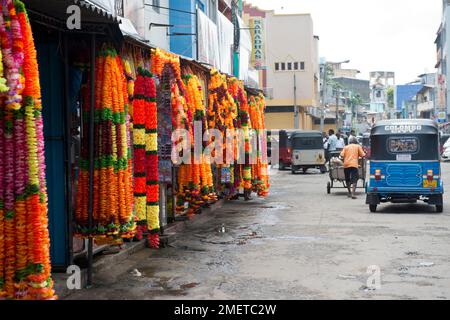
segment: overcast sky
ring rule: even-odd
[[[329,61],[335,61],[352,60],[346,67],[359,69],[363,72],[358,78],[368,78],[369,71],[396,71],[396,84],[401,84],[415,80],[419,74],[427,72],[435,72],[434,66],[436,62],[436,48],[434,43],[442,14],[442,0],[247,0],[247,2],[258,6],[263,9],[274,9],[279,13],[311,13],[314,21],[314,33],[320,37],[320,57],[325,57]],[[287,37],[287,42],[292,39]]]

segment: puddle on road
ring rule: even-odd
[[[270,240],[275,241],[279,240],[296,241],[308,241],[306,242],[318,241],[323,240],[323,238],[310,236],[281,236],[277,237],[268,237],[263,239],[266,240]]]
[[[143,284],[145,288],[151,290],[146,292],[152,296],[164,296],[168,297],[172,296],[177,297],[187,296],[189,293],[189,291],[199,286],[201,284],[197,282],[190,282],[184,281],[178,277],[156,276],[157,272],[158,274],[157,268],[151,267],[143,267],[138,270],[142,273],[142,277],[138,281]]]
[[[183,285],[180,287],[182,290],[191,289],[192,289],[200,285],[199,283],[191,283]]]

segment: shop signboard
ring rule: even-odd
[[[437,113],[436,118],[439,124],[440,123],[445,123],[447,119],[447,115],[445,111]]]
[[[261,17],[254,17],[249,20],[249,26],[251,31],[252,43],[252,53],[251,58],[252,66],[257,70],[261,70],[265,68],[265,34],[264,19]]]

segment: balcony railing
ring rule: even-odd
[[[434,110],[434,103],[433,101],[429,101],[427,102],[419,103],[417,106],[417,111],[420,112],[426,112]]]

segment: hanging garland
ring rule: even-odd
[[[185,88],[184,84],[181,80],[177,80],[171,85],[172,103],[172,126],[174,130],[186,130],[190,136],[191,146],[193,141],[192,118],[189,113],[189,109],[185,97]],[[186,210],[186,203],[190,203],[192,198],[192,189],[193,178],[191,164],[180,164],[178,168],[178,185],[177,200],[176,213],[179,215],[183,214]],[[192,215],[194,212],[190,206],[187,214]],[[175,145],[182,142],[181,141],[175,142]]]
[[[139,226],[138,234],[140,238],[144,232],[149,231],[148,239],[151,248],[159,248],[159,231],[160,227],[159,216],[159,185],[158,162],[157,119],[156,88],[152,74],[142,68],[139,68],[135,86],[133,105],[134,115],[133,114],[134,126],[134,151],[135,157],[134,161],[135,167],[135,192],[136,214]]]
[[[164,51],[164,50],[157,48],[158,49],[153,49],[151,55],[151,59],[152,73],[156,75],[161,78],[166,64],[169,64],[173,66],[173,70],[176,71],[174,75],[176,79],[181,79],[181,75],[180,58],[178,55]]]
[[[88,215],[89,171],[88,148],[89,142],[86,134],[82,139],[82,152],[80,164],[80,175],[77,195],[76,222],[76,235],[83,237],[94,236],[98,244],[105,243],[121,243],[121,239],[133,237],[136,228],[132,214],[133,208],[131,166],[131,151],[129,147],[129,132],[127,122],[128,95],[125,76],[121,61],[114,49],[104,47],[97,58],[96,63],[96,78],[95,89],[96,93],[95,114],[95,143],[94,147],[95,153],[94,160],[95,164],[94,179],[94,229],[89,230]],[[88,132],[88,122],[90,111],[90,96],[89,83],[83,90],[84,102],[84,132]]]
[[[0,99],[1,103],[0,114],[0,299],[56,299],[51,278],[50,245],[48,226],[43,133],[39,77],[34,40],[24,4],[19,1],[8,0],[0,3],[0,30],[1,46]]]
[[[232,96],[228,90],[227,78],[216,70],[212,70],[209,88],[209,108],[207,114],[208,125],[209,129],[218,129],[222,134],[222,138],[218,141],[209,141],[221,148],[225,144],[227,130],[233,131],[238,128],[238,108]],[[230,164],[222,164],[217,166],[218,170],[218,179],[219,181],[218,188],[221,193],[230,198],[234,196],[236,193],[235,169],[237,168],[234,163]],[[234,138],[231,148],[236,149],[236,138]],[[224,153],[223,158],[225,159],[225,149],[223,147]],[[214,151],[212,157],[216,157],[215,152]]]
[[[192,171],[194,185],[193,186],[196,197],[194,205],[194,209],[198,209],[202,205],[217,201],[217,197],[215,190],[211,165],[210,161],[202,151],[202,153],[199,164],[193,164]],[[202,87],[197,76],[189,74],[185,76],[187,101],[190,108],[190,112],[193,116],[194,122],[201,123],[202,129],[201,136],[203,137],[208,126],[206,116],[206,108],[203,99]]]
[[[268,195],[270,186],[268,173],[267,152],[267,139],[264,135],[265,127],[265,121],[264,117],[265,111],[265,98],[261,93],[259,96],[250,96],[250,117],[255,130],[256,130],[258,137],[258,146],[257,163],[254,167],[254,172],[253,181],[254,191],[261,197],[265,197]],[[263,155],[267,155],[264,158]]]
[[[236,180],[237,180],[236,186],[241,189],[244,189],[244,192],[247,196],[252,190],[252,165],[250,159],[252,151],[250,140],[251,140],[250,131],[252,129],[252,125],[249,112],[250,112],[246,93],[244,89],[243,82],[238,80],[235,78],[228,79],[229,92],[233,97],[239,113],[238,128],[243,131],[244,139],[244,148],[245,150],[244,159],[240,159],[240,153],[238,153],[236,158],[239,164],[239,175]]]

